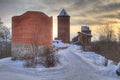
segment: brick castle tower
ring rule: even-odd
[[[81,32],[78,32],[78,35],[73,38],[72,41],[73,43],[81,45],[84,47],[84,50],[90,50],[91,48],[91,40],[92,36],[91,31],[88,26],[82,26],[81,28]]]
[[[81,29],[81,36],[80,41],[81,39],[82,44],[86,44],[88,46],[92,45],[91,44],[91,40],[92,34],[91,36],[91,31],[88,26],[82,26]]]
[[[58,23],[58,39],[62,40],[63,42],[68,43],[70,42],[70,17],[65,10],[66,9],[62,9],[62,10],[58,16],[57,15]]]
[[[42,12],[32,11],[27,11],[27,12],[21,15],[12,17],[12,57],[18,59],[22,59],[29,55],[30,57],[30,55],[34,55],[35,51],[40,52],[38,53],[37,54],[37,55],[41,55],[43,52],[45,47],[51,47],[52,45],[52,17],[50,17]],[[37,51],[36,49],[37,47]]]

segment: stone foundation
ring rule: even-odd
[[[12,43],[12,57],[15,59],[25,59],[27,55],[28,58],[28,56],[32,56],[35,55],[35,48],[36,46],[35,45],[25,44],[21,43],[23,44],[19,43]],[[44,52],[46,48],[47,47],[51,48],[51,51],[53,47],[51,46],[38,46],[37,49],[38,52],[37,53],[38,56],[40,56],[44,55]]]

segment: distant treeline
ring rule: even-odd
[[[0,43],[0,58],[3,58],[11,56],[11,42],[7,42],[3,41],[1,42]]]
[[[100,36],[99,35],[99,40],[95,42],[92,43],[92,51],[93,51],[104,56],[109,59],[111,59],[116,62],[120,62],[120,28],[116,29],[119,31],[117,32],[115,32],[113,27],[115,26],[113,26],[108,23],[109,24],[107,24],[103,27],[99,27],[101,28],[97,30],[97,32]]]

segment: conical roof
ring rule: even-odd
[[[62,10],[58,16],[69,16],[67,12],[66,13],[65,9],[62,9]]]

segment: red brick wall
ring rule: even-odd
[[[84,38],[87,45],[91,45],[91,37],[87,37],[86,35],[82,35],[83,37],[81,38]],[[91,34],[91,30],[89,31],[81,31],[87,34]]]
[[[77,35],[76,37],[72,38],[72,42],[77,42],[79,37],[81,36]]]
[[[62,40],[63,42],[68,43],[70,42],[70,16],[58,16],[58,38]]]
[[[15,43],[19,43],[32,44],[36,43],[40,45],[52,45],[52,17],[49,17],[43,13],[41,12],[29,11],[20,16],[16,16],[12,18],[12,42]]]

